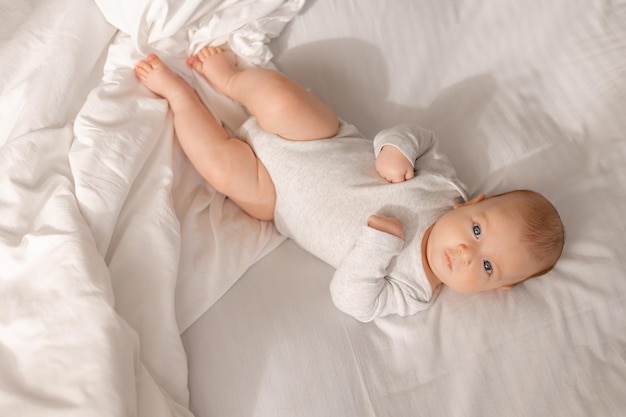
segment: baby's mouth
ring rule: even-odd
[[[450,269],[451,271],[452,267],[452,262],[450,257],[448,253],[446,252],[444,252],[444,260],[449,270]]]

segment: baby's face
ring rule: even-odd
[[[503,197],[484,199],[484,195],[479,197],[448,212],[436,222],[427,238],[425,253],[426,262],[425,271],[442,283],[461,293],[475,293],[500,288],[506,289],[532,275],[534,271],[529,252],[522,243],[522,225],[516,214],[515,204]]]

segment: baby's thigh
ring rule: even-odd
[[[231,140],[232,152],[238,154],[239,158],[233,159],[239,161],[239,165],[230,170],[229,178],[224,181],[225,186],[223,190],[217,190],[222,192],[239,205],[242,209],[255,218],[262,220],[272,220],[274,216],[274,210],[276,202],[276,193],[274,183],[268,171],[265,166],[256,156],[248,144],[236,139]]]

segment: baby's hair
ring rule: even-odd
[[[549,200],[539,193],[529,190],[516,190],[494,196],[494,197],[507,196],[519,198],[523,202],[517,205],[522,220],[524,224],[523,235],[524,242],[530,251],[531,255],[537,262],[540,268],[538,272],[534,273],[531,277],[542,275],[551,270],[561,256],[565,239],[565,230],[560,217],[556,209]]]

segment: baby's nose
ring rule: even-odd
[[[464,244],[459,244],[457,248],[457,252],[459,256],[459,258],[464,265],[469,265],[471,262],[473,253],[473,249],[469,246]]]

